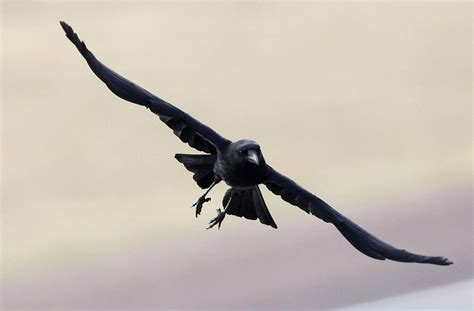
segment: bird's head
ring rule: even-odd
[[[261,152],[260,146],[256,142],[249,140],[243,139],[245,140],[240,140],[235,142],[231,144],[230,149],[235,159],[240,163],[244,165],[249,164],[260,166],[265,164],[265,161]]]

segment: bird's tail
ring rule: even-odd
[[[184,165],[187,170],[194,173],[193,178],[200,187],[204,189],[210,187],[215,179],[215,175],[213,171],[215,160],[216,162],[216,155],[199,155],[179,154],[175,154],[175,158]]]
[[[266,205],[258,186],[253,187],[245,190],[241,190],[233,188],[230,188],[226,193],[223,200],[223,206],[226,206],[232,193],[232,199],[226,211],[227,214],[234,215],[240,217],[244,217],[248,219],[255,220],[258,218],[262,224],[268,225],[276,229],[277,227]]]

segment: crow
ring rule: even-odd
[[[357,249],[364,254],[375,259],[382,260],[387,259],[402,262],[426,263],[438,265],[451,265],[451,261],[444,257],[419,255],[391,246],[363,229],[319,198],[276,170],[266,163],[259,145],[251,140],[244,139],[232,142],[183,111],[123,77],[100,62],[79,38],[70,25],[62,21],[60,23],[67,37],[77,48],[97,77],[117,96],[127,101],[146,107],[158,116],[174,133],[183,142],[205,154],[176,154],[175,158],[188,170],[193,173],[193,178],[199,187],[207,190],[193,205],[196,217],[200,214],[204,203],[210,200],[206,196],[215,185],[222,181],[230,186],[223,198],[223,209],[218,209],[218,215],[210,221],[207,230],[217,225],[219,229],[226,214],[254,220],[258,219],[261,223],[276,228],[278,228],[268,209],[258,186],[262,183],[274,194],[279,196],[285,201],[335,226],[340,233]]]

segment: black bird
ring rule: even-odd
[[[297,206],[306,212],[312,214],[326,222],[332,223],[353,246],[366,255],[379,260],[388,259],[401,262],[429,263],[439,265],[451,265],[451,261],[444,257],[425,256],[411,253],[394,247],[377,238],[335,210],[325,202],[275,170],[266,163],[259,145],[253,141],[245,139],[233,142],[223,137],[210,128],[176,107],[156,96],[113,71],[100,62],[79,38],[68,24],[61,21],[60,23],[68,38],[77,48],[95,74],[115,94],[123,99],[148,108],[160,118],[174,133],[183,142],[205,154],[193,155],[176,153],[175,158],[194,174],[193,178],[200,187],[208,190],[195,202],[196,217],[200,214],[203,204],[211,199],[205,197],[212,188],[222,180],[230,186],[223,199],[223,210],[218,209],[218,215],[210,221],[208,229],[218,225],[219,228],[226,214],[242,217],[254,220],[258,218],[261,223],[278,228],[268,210],[258,186],[262,183],[272,192],[291,204]]]

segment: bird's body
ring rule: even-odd
[[[223,211],[219,211],[217,217],[211,220],[209,227],[220,226],[226,214],[258,220],[262,223],[277,228],[275,223],[269,212],[259,188],[263,184],[273,193],[279,196],[285,201],[331,224],[357,249],[368,256],[381,260],[388,259],[403,262],[413,262],[446,265],[453,264],[446,257],[417,255],[392,246],[377,238],[334,209],[325,202],[275,170],[267,164],[257,143],[246,139],[233,142],[227,139],[181,110],[149,92],[118,74],[100,62],[87,48],[70,26],[61,22],[67,37],[77,48],[97,77],[104,82],[112,92],[123,99],[148,108],[160,118],[182,142],[205,154],[175,154],[176,159],[184,165],[186,169],[193,173],[193,178],[200,188],[208,190],[195,202],[196,216],[200,214],[203,204],[211,199],[205,197],[215,185],[222,181],[231,187],[226,193],[223,199]]]
[[[259,145],[253,141],[244,139],[234,142],[228,145],[226,149],[222,152],[218,152],[216,162],[214,168],[214,173],[230,186],[239,189],[246,189],[255,186],[264,182],[266,177],[266,164],[263,158]],[[247,160],[248,155],[248,151],[254,151],[259,163],[251,162]]]

